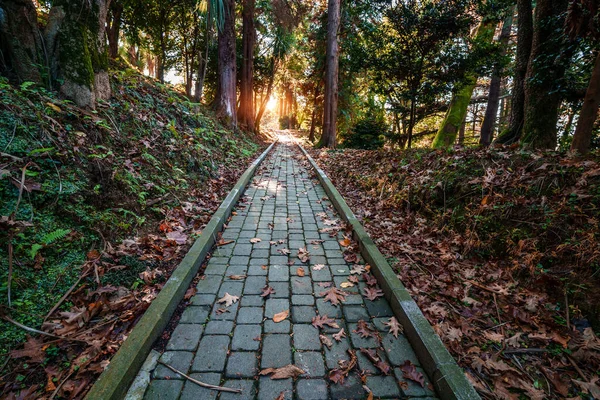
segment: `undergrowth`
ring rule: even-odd
[[[15,321],[39,330],[45,315],[78,278],[87,253],[93,249],[106,249],[126,237],[134,237],[153,230],[168,210],[185,203],[193,194],[207,190],[206,196],[218,200],[207,183],[211,182],[230,184],[227,173],[240,167],[240,163],[254,154],[259,147],[253,138],[223,129],[201,105],[192,103],[179,93],[129,69],[111,72],[113,95],[109,102],[101,102],[95,111],[83,109],[28,81],[15,88],[0,77],[0,214],[6,224],[11,213],[20,226],[13,226],[0,234],[0,302]],[[102,277],[104,283],[133,289],[140,284],[139,273],[146,269],[148,262],[125,258],[126,268]],[[24,341],[26,331],[0,320],[0,357]],[[12,303],[8,304],[9,241],[13,246]],[[67,300],[61,309],[68,309],[71,305]],[[205,204],[207,214],[213,204]]]

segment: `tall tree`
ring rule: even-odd
[[[235,0],[222,0],[223,6],[223,25],[219,26],[218,37],[218,81],[217,95],[215,99],[215,110],[218,116],[223,119],[226,125],[233,126],[237,126],[236,99],[236,46],[235,23]]]
[[[254,89],[254,53],[256,40],[255,19],[255,0],[244,0],[242,15],[243,20],[242,49],[243,59],[242,57],[240,88],[240,104],[238,112],[238,118],[241,127],[247,131],[254,132],[255,128]]]
[[[557,130],[558,110],[562,98],[561,91],[562,79],[566,69],[565,64],[570,58],[569,49],[566,43],[566,36],[563,32],[564,16],[567,9],[567,0],[538,0],[536,4],[532,47],[527,72],[525,88],[524,121],[521,143],[536,148],[555,149],[557,140]]]
[[[116,59],[118,55],[119,45],[119,40],[121,24],[121,20],[123,11],[123,3],[119,0],[112,0],[110,4],[107,28],[108,50],[109,57],[112,59]]]
[[[464,81],[460,83],[458,88],[451,99],[449,108],[432,144],[432,148],[443,148],[453,145],[455,141],[466,115],[473,91],[477,83],[478,76],[473,70],[466,73]],[[484,19],[477,29],[475,37],[475,45],[480,43],[484,45],[492,41],[495,32],[496,22]]]
[[[338,90],[339,55],[338,42],[338,31],[340,23],[340,0],[328,0],[327,36],[326,59],[326,69],[324,98],[323,131],[320,144],[323,147],[335,148],[337,143],[336,134]]]
[[[517,0],[517,47],[512,91],[511,108],[508,127],[505,131],[503,131],[495,141],[498,143],[511,144],[519,141],[524,124],[525,82],[531,51],[533,36],[533,25],[532,0]]]
[[[600,50],[597,51],[595,62],[590,80],[583,103],[572,142],[571,150],[583,153],[588,153],[592,137],[593,126],[597,118],[600,105]],[[596,40],[600,39],[600,30],[598,27],[598,19],[600,19],[600,2],[597,0],[588,0],[586,1],[573,1],[570,6],[567,22],[567,30],[571,37],[589,37]]]
[[[494,68],[494,72],[491,79],[488,96],[488,101],[480,132],[480,145],[485,146],[489,146],[493,137],[493,133],[498,112],[499,101],[504,67],[503,60],[500,60]],[[510,8],[509,13],[504,21],[498,42],[501,47],[501,55],[503,59],[506,53],[512,27],[514,8]]]

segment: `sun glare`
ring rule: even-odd
[[[276,107],[277,103],[277,98],[272,96],[271,96],[268,102],[267,103],[267,110],[272,111],[274,111]]]

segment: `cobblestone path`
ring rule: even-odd
[[[416,367],[416,375],[423,371],[406,338],[401,334],[396,338],[385,324],[394,314],[383,296],[371,301],[361,294],[369,277],[351,271],[356,262],[346,263],[340,241],[344,239],[342,231],[332,238],[338,219],[322,187],[310,174],[300,153],[291,142],[279,142],[265,161],[251,182],[223,234],[223,239],[232,243],[217,248],[207,265],[204,278],[197,284],[197,293],[183,313],[160,360],[204,383],[242,389],[242,393],[228,393],[202,388],[160,364],[154,370],[144,399],[265,399],[367,399],[369,389],[375,398],[395,399],[436,397],[425,375],[425,387],[404,376],[402,367],[409,359]],[[340,368],[339,361],[352,359],[350,350],[355,350],[357,366],[350,371],[343,384],[334,384],[329,375],[333,369]],[[275,380],[258,372],[268,368],[280,368],[290,364],[298,367],[305,372],[295,378]],[[332,288],[342,288],[348,295],[336,306],[326,300],[324,292]],[[312,323],[315,316],[331,317],[339,327],[316,328]],[[228,294],[240,298],[228,307],[217,301]],[[300,247],[310,252],[310,260],[304,263],[297,257]],[[276,314],[289,311],[289,316],[280,323],[273,320]],[[339,341],[332,336],[343,328],[346,335]],[[266,297],[261,296],[266,286],[275,291]],[[331,349],[322,343],[320,334],[331,344]],[[372,330],[360,330],[364,321]],[[380,361],[379,368],[371,360]],[[359,282],[349,288],[351,281]],[[369,334],[362,338],[361,331]]]

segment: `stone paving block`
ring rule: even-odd
[[[290,309],[289,299],[267,299],[265,306],[265,317],[271,319],[272,319],[274,315],[283,311]]]
[[[329,348],[324,346],[325,360],[328,369],[338,368],[338,360],[349,360],[349,356],[347,350],[350,349],[350,343],[347,337],[339,341],[332,340],[333,345]],[[345,334],[348,335],[347,329]]]
[[[358,368],[362,371],[364,371],[372,375],[374,375],[380,373],[380,372],[373,364],[368,358],[367,356],[362,353],[358,348],[356,352],[356,353],[358,364]]]
[[[282,298],[289,299],[290,297],[290,293],[289,282],[269,282],[269,286],[270,286],[275,290],[274,294],[270,295],[271,298]]]
[[[225,275],[227,276],[236,275],[246,275],[248,271],[249,266],[237,265],[232,265],[227,268]]]
[[[321,264],[328,265],[328,260],[323,256],[316,255],[312,257],[311,257],[310,261],[311,265],[317,264]]]
[[[225,382],[222,386],[230,388],[242,389],[243,396],[238,393],[222,392],[219,398],[221,400],[244,400],[249,399],[253,400],[255,397],[257,392],[255,383],[253,380],[231,379]]]
[[[174,330],[166,347],[167,350],[183,350],[194,351],[198,344],[204,327],[194,324],[179,324]]]
[[[421,387],[418,383],[404,377],[401,368],[394,368],[394,374],[397,380],[400,381],[406,382],[407,386],[406,388],[400,388],[400,391],[403,396],[411,397],[416,397],[429,396],[434,397],[435,393],[431,389],[431,383],[424,372],[421,367],[417,367],[417,371],[423,374],[425,381],[425,388]]]
[[[207,275],[224,275],[227,268],[227,264],[215,264],[209,263],[205,269],[204,273]]]
[[[309,276],[301,277],[296,276],[291,278],[291,282],[292,294],[313,294],[313,289],[312,282]]]
[[[287,264],[291,257],[295,257],[294,250],[290,249],[292,252],[289,256],[289,257],[286,255],[282,255],[278,252],[279,255],[271,255],[270,258],[270,264],[273,265],[282,265],[287,267]]]
[[[250,239],[255,237],[256,233],[256,229],[251,229],[251,226],[247,229],[243,228],[238,237],[241,239],[243,238],[246,239]],[[246,220],[247,224],[248,222],[252,223],[256,223],[257,220],[252,218],[247,218]]]
[[[373,317],[389,317],[393,316],[393,312],[388,302],[384,298],[380,298],[375,301],[371,301],[367,299],[365,299],[364,303],[366,307],[369,314]]]
[[[329,260],[330,272],[331,270],[332,275],[337,276],[349,276],[350,274],[350,270],[348,266],[344,264],[333,264],[332,260]]]
[[[351,294],[346,297],[346,302],[345,300],[344,305],[362,305],[364,304],[362,295],[358,294]]]
[[[342,318],[342,311],[341,306],[334,306],[331,302],[327,301],[323,298],[318,298],[316,301],[317,308],[320,315],[325,315],[331,318]]]
[[[300,376],[305,377],[309,377],[314,378],[323,377],[326,373],[323,355],[321,352],[313,351],[296,351],[294,354],[294,365],[304,370],[306,373]]]
[[[293,399],[293,383],[291,378],[279,380],[273,380],[266,376],[264,377],[260,377],[259,382],[259,390],[257,400],[269,400],[278,399],[278,397],[283,391],[284,395],[283,399],[288,400]]]
[[[207,335],[214,335],[218,334],[223,335],[228,335],[233,332],[234,326],[233,321],[209,321],[204,329],[204,333]]]
[[[270,250],[268,249],[254,249],[251,254],[253,256],[251,257],[261,258],[265,258],[269,257],[270,253]]]
[[[226,378],[253,378],[258,372],[257,364],[258,358],[258,354],[254,352],[232,352],[229,356],[226,369]]]
[[[347,265],[346,261],[342,258],[329,258],[328,260],[327,258],[327,263],[331,266],[336,266],[336,268],[339,266],[346,266],[347,268]]]
[[[367,396],[362,386],[362,384],[358,378],[355,373],[351,373],[342,385],[338,384],[331,384],[330,387],[331,395],[331,399],[336,400],[347,399],[345,400],[363,399]]]
[[[180,321],[180,324],[203,324],[205,323],[211,309],[207,306],[191,306],[186,308],[182,314]]]
[[[287,319],[276,324],[274,321],[270,320],[266,320],[264,323],[264,332],[267,333],[290,333],[291,328],[291,324],[289,320]]]
[[[269,282],[274,281],[289,281],[289,267],[284,263],[277,265],[270,265],[268,269],[268,276]]]
[[[263,288],[266,284],[266,276],[249,276],[245,279],[245,283],[243,293],[245,295],[257,295],[261,294]]]
[[[348,293],[357,294],[359,294],[359,287],[355,285],[355,286],[348,287],[344,288],[341,287],[342,283],[350,283],[348,280],[349,276],[334,276],[333,280],[336,287],[341,289]]]
[[[297,323],[311,323],[316,314],[314,306],[292,306],[291,313],[292,322],[296,324]]]
[[[286,334],[271,334],[267,335],[264,335],[261,357],[261,369],[268,368],[279,368],[289,364],[292,362],[292,352],[290,340],[290,336]]]
[[[227,353],[229,348],[230,340],[229,336],[219,335],[206,335],[201,339],[192,367],[192,371],[197,372],[221,372],[224,370]]]
[[[345,306],[344,304],[343,309],[342,307],[345,320],[349,322],[356,322],[362,320],[369,321],[369,316],[365,308],[360,306]]]
[[[367,386],[372,390],[374,397],[397,398],[400,396],[400,391],[397,383],[393,376],[367,376]]]
[[[250,260],[249,256],[241,256],[237,255],[230,258],[229,265],[248,265]]]
[[[212,306],[213,304],[216,299],[216,295],[214,294],[196,294],[198,295],[193,296],[190,303],[193,306]]]
[[[231,347],[232,350],[245,350],[247,351],[258,350],[259,348],[262,330],[260,325],[238,325],[235,327]]]
[[[206,388],[204,388],[190,381],[186,381],[183,391],[179,400],[196,400],[200,399],[205,400],[212,400],[216,399],[219,392]],[[189,376],[192,378],[208,384],[216,385],[220,385],[221,373],[194,373]]]
[[[197,293],[204,294],[217,294],[223,277],[213,275],[209,276],[208,275],[201,279],[198,283],[196,287]]]
[[[328,399],[328,391],[327,382],[322,379],[299,379],[297,383],[296,394],[299,400],[324,400]]]
[[[298,306],[305,305],[313,305],[315,301],[313,296],[311,295],[292,295],[291,300],[292,305]]]
[[[264,298],[258,295],[245,295],[240,298],[241,306],[241,307],[256,306],[264,306],[265,300]]]
[[[327,266],[321,269],[317,270],[315,270],[311,265],[311,276],[313,281],[318,282],[323,282],[330,281],[332,280],[332,276],[330,270]]]
[[[239,301],[226,308],[223,304],[218,304],[218,303],[214,305],[210,315],[210,320],[227,320],[231,321],[235,320],[239,306]],[[227,310],[225,312],[219,313],[219,309]]]
[[[239,324],[260,324],[263,319],[263,307],[240,307],[238,313],[236,322]]]
[[[163,353],[159,360],[186,374],[189,370],[192,359],[194,355],[192,352],[184,351],[168,351]],[[163,365],[159,364],[153,372],[153,377],[156,379],[184,379],[182,376],[174,372]]]
[[[225,295],[225,293],[228,293],[233,296],[242,296],[244,283],[239,281],[226,281],[221,284],[221,287],[218,293],[219,298]]]
[[[392,334],[386,333],[382,335],[382,345],[386,352],[391,364],[395,366],[402,365],[406,360],[410,360],[415,365],[419,366],[420,364],[416,355],[410,344],[404,335],[400,335],[396,339]]]
[[[248,269],[247,270],[247,275],[250,276],[266,276],[268,273],[268,267],[266,268],[261,268],[264,266],[268,266],[268,260],[265,260],[265,262],[260,264],[261,265],[255,264],[257,265],[250,265]],[[264,259],[259,259],[262,260]]]
[[[177,399],[183,387],[184,382],[180,380],[152,380],[144,396],[144,400],[158,400],[173,399]]]
[[[313,326],[309,324],[294,324],[292,328],[293,332],[293,347],[297,350],[321,350],[321,343],[319,337],[319,333],[318,329]]]
[[[336,240],[330,239],[329,240],[325,240],[322,244],[324,248],[324,249],[329,250],[333,250],[331,249],[338,250],[340,249],[340,245]]]

